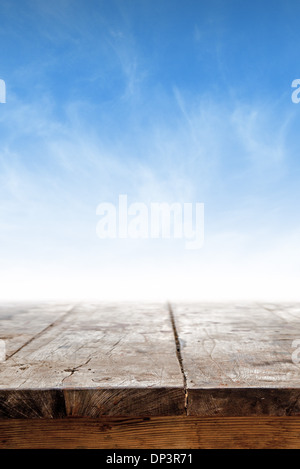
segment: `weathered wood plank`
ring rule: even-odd
[[[119,388],[69,389],[46,390],[48,389],[0,390],[0,419],[18,419],[51,418],[56,419],[68,417],[87,417],[96,418],[104,415],[115,416],[141,416],[164,415],[179,415],[184,413],[184,392],[182,388]]]
[[[300,365],[292,362],[293,342],[300,337],[300,306],[295,304],[235,305],[176,305],[172,307],[175,320],[173,326],[166,306],[161,305],[113,304],[86,304],[73,307],[69,305],[1,307],[0,331],[8,344],[9,353],[6,362],[0,364],[0,418],[51,418],[76,417],[182,415],[211,416],[300,416]],[[176,358],[176,338],[181,350]],[[188,395],[187,406],[185,410],[185,390]],[[186,390],[184,384],[183,374],[186,378]]]
[[[300,318],[300,304],[296,303],[283,303],[277,304],[269,303],[265,303],[260,305],[264,307],[264,308],[276,314],[280,314],[281,311],[286,319],[290,316],[293,316],[297,318]]]
[[[292,417],[279,417],[209,418],[176,416],[172,417],[136,418],[120,418],[82,419],[43,420],[0,420],[0,449],[20,449],[25,448],[40,449],[44,448],[57,449],[75,449],[79,448],[98,449],[224,449],[300,449],[300,418]]]
[[[8,358],[39,334],[69,313],[74,305],[68,304],[53,304],[49,303],[41,304],[22,304],[0,303],[0,339],[5,341],[6,351],[6,355]]]
[[[182,376],[176,355],[173,332],[167,308],[162,305],[138,305],[134,304],[112,305],[105,304],[99,305],[85,304],[74,308],[71,313],[25,345],[10,359],[0,365],[0,416],[5,417],[43,417],[56,416],[61,411],[64,415],[81,416],[118,415],[175,415],[184,412]],[[61,398],[64,402],[64,410],[61,404]]]
[[[203,416],[295,415],[300,415],[300,366],[292,361],[293,341],[300,338],[300,317],[297,305],[292,306],[234,305],[217,305],[177,304],[172,307],[181,348],[181,354],[188,395],[188,414]]]

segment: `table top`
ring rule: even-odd
[[[270,415],[275,416],[300,415],[300,304],[294,304],[149,304],[131,303],[65,304],[42,303],[36,304],[0,304],[0,345],[5,348],[5,358],[0,363],[0,418],[52,418],[75,417],[190,415],[204,417]]]

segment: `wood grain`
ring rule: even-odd
[[[99,304],[85,304],[74,307],[71,313],[66,315],[29,341],[4,363],[0,363],[0,416],[4,418],[27,417],[56,417],[61,415],[84,416],[115,415],[136,415],[140,413],[144,415],[176,415],[184,412],[184,396],[182,376],[176,353],[172,328],[167,307],[163,305],[149,305],[125,304],[121,305]]]
[[[48,328],[53,326],[66,315],[70,313],[74,305],[70,304],[54,304],[46,303],[42,304],[20,303],[18,304],[0,303],[0,339],[5,341],[6,349],[6,356],[13,358],[13,355],[24,346]]]
[[[300,449],[300,418],[292,417],[283,417],[205,418],[181,416],[177,417],[130,418],[73,419],[51,420],[0,420],[0,449],[40,448],[61,449],[91,448],[100,449],[227,449]]]
[[[300,366],[292,362],[293,341],[300,338],[300,305],[244,305],[178,304],[172,306],[178,337],[188,397],[188,414],[202,416],[300,415]]]
[[[0,336],[7,344],[7,360],[0,364],[0,419],[66,418],[88,417],[93,419],[105,416],[123,417],[184,415],[204,417],[300,416],[300,365],[292,362],[293,341],[300,338],[300,306],[296,304],[234,304],[175,304],[170,312],[165,304],[111,304],[103,303],[72,305],[1,305],[0,310]]]

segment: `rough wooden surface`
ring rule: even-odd
[[[48,328],[56,325],[56,323],[72,312],[72,305],[47,304],[6,304],[2,303],[0,306],[0,339],[5,340],[6,348],[6,353],[7,359],[14,356],[13,355],[19,350],[35,338],[47,331]]]
[[[0,365],[0,416],[14,418],[80,416],[96,417],[100,415],[175,415],[184,412],[184,408],[181,370],[176,356],[172,326],[169,319],[169,312],[166,305],[93,305],[86,304],[73,307],[49,325],[35,335],[37,329],[31,313],[28,318],[32,327],[32,333],[29,340],[24,340],[23,345]],[[10,340],[13,341],[13,326],[17,320],[15,314],[7,315],[3,307],[2,313],[6,318],[10,332]],[[37,310],[37,322],[41,322],[40,316],[44,311]]]
[[[220,305],[178,304],[172,306],[178,337],[188,396],[188,414],[202,416],[300,415],[300,365],[292,362],[293,341],[300,338],[300,305]]]
[[[235,305],[175,304],[171,305],[107,304],[45,305],[0,305],[0,339],[5,340],[7,351],[6,361],[0,364],[0,418],[6,419],[86,417],[97,418],[104,416],[197,416],[201,417],[300,416],[300,365],[292,362],[293,341],[300,338],[300,306],[295,304]]]
[[[135,418],[126,418],[76,419],[50,420],[45,419],[27,420],[0,420],[0,448],[26,448],[74,449],[79,448],[115,449],[228,449],[300,449],[300,418],[292,417],[282,417],[206,418],[175,416],[171,417]]]

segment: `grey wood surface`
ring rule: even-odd
[[[169,307],[162,304],[59,304],[17,305],[5,304],[0,305],[0,339],[6,343],[6,360],[0,364],[0,418],[45,418],[117,416],[187,415],[204,416],[257,416],[261,415],[280,416],[300,415],[300,365],[292,361],[293,341],[300,339],[300,305],[294,304],[233,304],[173,304]]]
[[[234,305],[226,304],[178,304],[172,306],[179,341],[188,397],[188,415],[230,416],[259,415],[300,415],[300,364],[294,363],[292,357],[294,340],[300,339],[300,306],[293,304],[278,305],[266,304],[255,305],[251,304]]]
[[[30,342],[34,338],[46,331],[48,327],[53,327],[59,321],[72,311],[72,305],[64,304],[51,304],[47,303],[41,304],[19,303],[20,304],[0,303],[0,339],[5,340],[7,358],[14,354],[26,344]]]
[[[130,415],[140,413],[147,415],[174,414],[182,413],[184,408],[181,370],[176,356],[173,332],[167,305],[146,305],[128,304],[118,305],[84,304],[65,309],[65,313],[58,317],[54,314],[55,321],[36,334],[36,325],[31,311],[28,317],[32,327],[32,336],[28,323],[27,337],[32,337],[19,347],[14,354],[9,354],[6,361],[0,364],[0,415],[5,416],[55,416],[68,415],[77,416],[86,415],[94,417],[101,415]],[[5,321],[9,321],[10,341],[13,341],[13,326],[18,320],[18,314],[12,314],[13,307],[9,316],[5,313]],[[36,310],[37,321],[41,323],[42,310]],[[4,324],[0,338],[4,338]],[[20,326],[16,329],[20,334]]]

